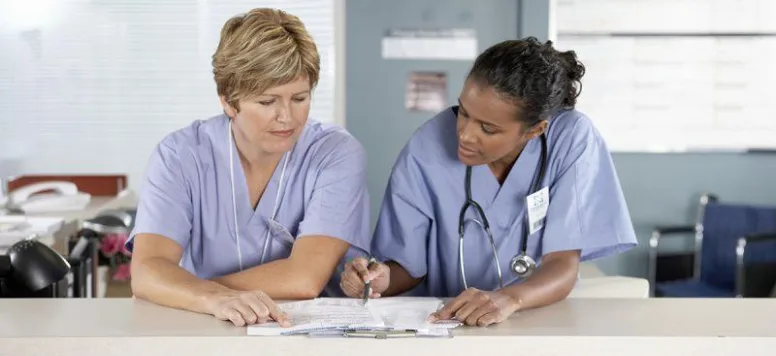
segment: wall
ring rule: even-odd
[[[391,167],[398,152],[414,129],[431,116],[408,113],[403,109],[404,89],[407,72],[417,69],[439,69],[447,71],[449,76],[449,98],[452,102],[456,97],[470,63],[442,61],[387,61],[380,58],[380,39],[384,30],[396,26],[462,27],[473,26],[477,29],[480,50],[503,39],[532,35],[542,39],[551,38],[550,22],[551,12],[547,1],[479,1],[475,3],[468,1],[366,1],[352,0],[347,2],[346,15],[347,28],[346,63],[348,71],[346,109],[349,130],[364,143],[369,155],[369,188],[372,195],[372,210],[376,214]],[[705,192],[714,192],[724,200],[776,205],[776,155],[749,155],[716,153],[694,154],[634,154],[614,153],[613,156],[640,243],[639,247],[627,253],[598,261],[597,265],[607,274],[646,276],[648,239],[655,225],[692,223],[699,196]]]
[[[596,263],[604,273],[646,277],[648,269],[648,245],[652,230],[657,225],[694,224],[700,195],[709,192],[718,195],[721,200],[760,204],[776,204],[776,154],[699,153],[689,154],[653,154],[613,153],[613,157],[629,208],[640,246],[624,254],[600,260]],[[532,35],[542,39],[553,39],[551,1],[521,1],[520,37]],[[665,244],[669,250],[693,247],[690,239]]]
[[[368,153],[369,165],[368,175],[373,215],[377,214],[390,170],[400,150],[415,129],[422,123],[432,117],[433,113],[411,113],[404,109],[405,85],[409,72],[415,70],[437,70],[446,71],[448,76],[448,97],[450,104],[455,103],[471,63],[467,61],[450,61],[382,60],[381,55],[381,39],[386,30],[398,27],[452,27],[475,28],[480,52],[496,42],[516,37],[518,9],[517,1],[491,0],[480,0],[476,2],[468,0],[402,0],[380,1],[351,0],[346,2],[346,120],[348,129],[364,144]]]
[[[323,122],[337,122],[342,113],[338,111],[340,87],[335,87],[335,67],[339,65],[336,42],[340,14],[336,13],[335,0],[278,1],[232,0],[228,1],[186,0],[135,1],[131,0],[93,1],[59,0],[55,1],[0,1],[0,106],[0,177],[14,174],[128,174],[130,189],[137,190],[141,188],[148,159],[157,143],[170,132],[189,125],[194,120],[204,119],[222,113],[212,72],[211,57],[218,44],[220,32],[226,20],[258,5],[281,8],[301,18],[316,41],[321,57],[321,74],[312,103],[311,116]]]

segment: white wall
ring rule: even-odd
[[[198,119],[205,119],[221,112],[212,76],[211,57],[217,45],[221,26],[231,16],[261,6],[282,8],[300,17],[314,37],[322,57],[321,79],[314,96],[311,115],[320,121],[341,123],[342,110],[338,108],[335,87],[336,48],[335,43],[335,0],[261,0],[257,1],[175,0],[0,0],[0,158],[0,172],[33,174],[120,173],[129,175],[130,188],[139,188],[150,151],[163,136]]]

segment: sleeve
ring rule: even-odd
[[[604,142],[589,120],[585,118],[576,122],[569,145],[555,154],[564,156],[560,165],[560,174],[550,188],[550,202],[548,208],[542,242],[542,254],[560,251],[581,249],[581,261],[594,259],[625,251],[636,246],[637,241],[628,210],[611,156]]]
[[[360,143],[354,138],[349,136],[346,140],[332,149],[323,159],[314,186],[312,194],[299,227],[298,237],[314,235],[320,235],[338,238],[363,251],[368,251],[370,240],[369,230],[370,226],[369,203],[369,197],[366,180],[366,153]]]
[[[135,236],[139,234],[156,234],[172,239],[185,249],[188,245],[191,237],[192,219],[192,206],[190,192],[183,173],[180,161],[180,154],[174,147],[174,143],[166,140],[157,146],[150,158],[147,166],[145,179],[140,191],[137,211],[134,226],[127,243],[127,248],[131,251]]]
[[[394,166],[387,185],[377,222],[374,237],[372,243],[372,251],[376,258],[382,261],[393,261],[405,268],[412,277],[421,278],[427,274],[427,247],[431,224],[429,209],[428,188],[424,182],[418,163],[404,149]]]

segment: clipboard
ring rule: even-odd
[[[454,338],[450,330],[443,329],[439,329],[434,332],[422,331],[407,329],[389,329],[354,329],[330,330],[308,333],[307,336],[313,338],[339,338],[343,337],[352,338],[381,339],[404,338]]]
[[[346,330],[343,334],[344,337],[353,338],[372,338],[377,339],[400,338],[414,338],[417,336],[417,332],[414,330]]]
[[[282,328],[276,323],[269,323],[248,326],[246,334],[256,336],[279,336],[306,335],[317,338],[347,337],[354,338],[385,339],[396,338],[453,338],[452,329],[462,324],[458,321],[452,320],[437,321],[429,324],[426,317],[441,306],[441,300],[434,298],[392,297],[371,301],[366,309],[361,300],[350,298],[317,298],[313,300],[283,303],[281,306],[295,322],[291,328]]]

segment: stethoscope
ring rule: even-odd
[[[473,206],[480,217],[481,222],[475,219],[472,220],[482,227],[486,232],[492,248],[493,258],[496,264],[500,284],[500,288],[504,288],[504,282],[500,263],[495,243],[488,220],[482,208],[477,202],[473,200],[471,192],[471,174],[472,170],[471,166],[467,166],[466,171],[465,183],[466,199],[462,207],[459,218],[459,267],[463,282],[464,289],[468,289],[465,271],[463,238],[465,229],[464,222],[465,215],[469,206]],[[536,263],[527,253],[527,242],[529,234],[528,226],[528,222],[524,222],[523,227],[523,235],[518,253],[512,259],[510,265],[511,270],[521,279],[527,278],[532,274],[536,267]],[[541,134],[541,155],[538,179],[534,181],[528,195],[530,195],[539,191],[544,178],[547,162],[547,139],[545,134]]]
[[[234,165],[232,143],[232,122],[230,118],[228,129],[228,139],[227,143],[229,148],[230,174],[231,190],[233,206],[234,224],[236,239],[238,260],[240,271],[243,271],[243,266],[241,250],[240,237],[237,216],[234,177]],[[279,201],[284,187],[283,182],[289,158],[289,151],[284,156],[283,160],[284,160],[276,196],[272,211],[271,220],[275,220],[277,214]],[[269,244],[269,235],[271,230],[268,226],[265,237],[259,264],[264,264],[266,254]]]

